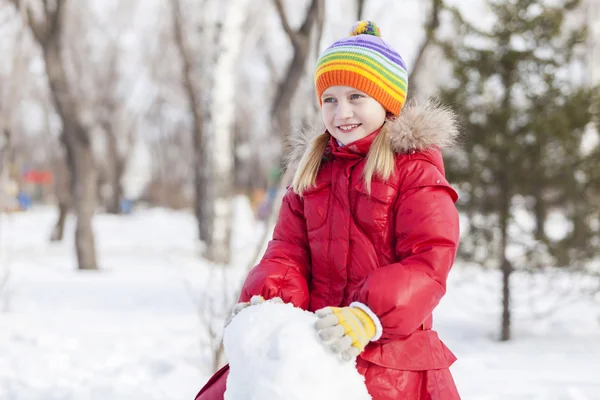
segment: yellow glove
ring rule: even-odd
[[[342,308],[336,307],[326,307],[315,312],[319,319],[315,325],[321,340],[330,346],[335,353],[340,353],[343,359],[348,361],[354,358],[363,351],[366,345],[372,340],[377,340],[381,335],[381,326],[379,321],[372,311],[365,306],[357,307],[354,302],[351,306]]]

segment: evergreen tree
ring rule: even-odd
[[[599,200],[600,176],[598,169],[600,154],[597,148],[591,151],[582,151],[581,144],[584,134],[594,123],[598,101],[598,90],[575,85],[570,72],[575,64],[574,53],[585,41],[586,29],[568,30],[565,26],[565,17],[579,5],[580,1],[570,0],[553,7],[540,0],[497,0],[489,3],[497,20],[489,31],[482,31],[462,20],[458,12],[453,12],[457,23],[458,40],[441,44],[453,67],[453,78],[442,92],[443,100],[454,106],[462,119],[465,136],[460,150],[450,157],[448,167],[449,180],[457,184],[463,198],[459,205],[468,222],[459,256],[482,265],[500,268],[503,282],[501,340],[510,340],[510,277],[515,268],[531,269],[548,268],[585,268],[589,259],[600,255]],[[565,230],[557,233],[550,230],[549,216],[563,215]],[[516,215],[528,215],[530,219],[525,219]]]

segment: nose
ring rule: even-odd
[[[336,110],[336,118],[339,119],[347,119],[351,117],[352,117],[353,113],[351,105],[348,102],[344,101],[338,101],[338,104]]]

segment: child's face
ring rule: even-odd
[[[324,91],[321,97],[322,103],[321,111],[323,120],[328,132],[344,145],[346,145],[369,135],[382,126],[386,117],[386,111],[384,107],[374,99],[363,92],[348,86],[331,86]]]

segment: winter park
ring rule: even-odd
[[[0,400],[332,400],[600,400],[600,0],[91,0],[0,0]]]

